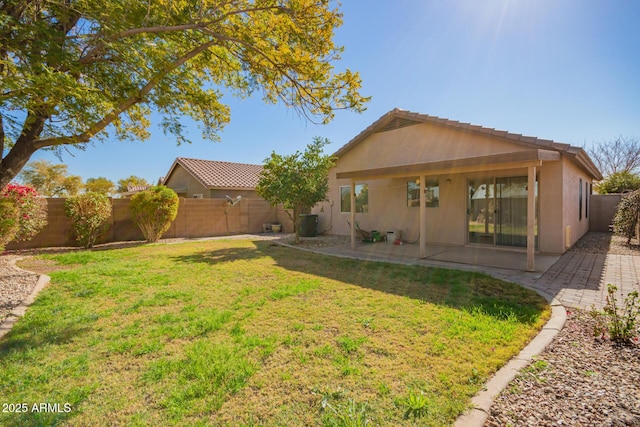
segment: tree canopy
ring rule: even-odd
[[[637,190],[640,188],[640,177],[637,175],[625,170],[613,173],[597,184],[596,189],[599,194],[622,193]]]
[[[78,194],[83,187],[82,178],[76,175],[69,175],[67,171],[67,165],[63,164],[54,164],[46,160],[37,160],[28,164],[20,174],[22,180],[27,184],[33,187],[42,195],[49,197],[59,197],[74,196]]]
[[[640,167],[640,140],[636,138],[620,136],[612,140],[594,143],[588,151],[590,156],[603,175],[607,177],[617,173],[623,172],[636,173]]]
[[[185,116],[199,121],[203,138],[216,140],[218,131],[230,120],[230,110],[222,101],[223,92],[243,97],[259,91],[267,103],[281,102],[313,121],[326,122],[332,119],[336,109],[363,110],[367,99],[359,94],[360,78],[357,72],[333,70],[344,48],[333,43],[334,30],[341,25],[341,14],[328,0],[150,0],[142,2],[135,0],[110,1],[94,0],[5,0],[0,5],[0,189],[16,176],[34,152],[41,149],[62,150],[69,146],[83,147],[90,141],[113,137],[123,140],[148,138],[151,112],[156,110],[162,117],[162,128],[181,142],[187,141],[180,119]]]
[[[99,177],[95,178],[88,178],[85,183],[84,187],[87,192],[93,192],[107,196],[111,196],[115,191],[115,184],[110,180],[104,177]]]
[[[291,209],[293,213],[287,212],[293,222],[297,243],[299,240],[299,232],[297,224],[298,215],[306,212],[318,203],[324,200],[329,189],[328,180],[328,172],[334,165],[333,157],[323,154],[323,147],[330,143],[326,138],[315,137],[303,153],[297,151],[293,155],[284,156],[273,152],[270,157],[266,159],[256,190],[257,194],[274,205],[283,204],[285,208]]]

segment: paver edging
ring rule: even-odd
[[[50,283],[50,276],[43,274],[38,276],[36,284],[29,295],[17,306],[13,308],[9,314],[0,325],[0,341],[7,334],[8,334],[18,320],[25,315],[27,309],[35,300],[40,291]],[[12,266],[16,269],[36,274],[36,273],[25,270],[18,267],[14,264],[20,259],[17,259],[11,262]]]
[[[472,398],[472,408],[463,414],[456,421],[453,427],[482,427],[489,415],[490,407],[497,396],[513,380],[520,370],[529,365],[535,356],[539,355],[552,341],[564,326],[567,318],[566,309],[559,300],[540,290],[518,282],[519,285],[536,292],[547,300],[551,306],[552,312],[550,318],[537,335],[515,356],[493,375],[485,385],[485,387]],[[302,248],[285,243],[275,241],[278,245],[303,251],[344,258],[361,259],[357,257],[329,253],[307,248]],[[387,262],[395,263],[391,259]]]

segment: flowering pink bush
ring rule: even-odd
[[[47,223],[47,207],[46,200],[39,197],[35,189],[29,186],[10,183],[0,191],[0,200],[10,201],[15,209],[15,212],[11,214],[17,223],[17,227],[11,227],[6,229],[9,231],[0,238],[0,243],[4,242],[3,245],[13,240],[20,241],[28,240],[40,231]],[[5,208],[8,214],[12,210]],[[14,232],[10,233],[13,228]],[[4,206],[9,206],[5,203]]]

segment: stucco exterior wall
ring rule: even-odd
[[[424,123],[393,130],[373,134],[347,152],[340,160],[337,171],[341,171],[343,167],[353,170],[370,169],[382,167],[395,166],[427,162],[504,153],[509,153],[526,150],[526,148],[515,144],[482,135],[451,129],[428,123]]]
[[[538,239],[539,251],[543,253],[560,254],[565,251],[564,240],[564,227],[561,219],[563,215],[563,190],[564,186],[559,184],[563,182],[563,161],[557,162],[547,162],[540,168],[539,177],[538,223],[539,235]]]
[[[330,173],[329,201],[321,204],[312,211],[319,215],[319,230],[331,234],[348,235],[350,214],[340,212],[340,186],[350,186],[350,179],[337,180],[336,173],[414,164],[434,161],[514,152],[527,149],[519,145],[480,135],[443,128],[432,124],[421,124],[390,131],[372,134],[338,159],[336,166]],[[589,196],[584,183],[590,182],[588,175],[563,155],[561,161],[546,161],[537,167],[538,179],[538,248],[539,252],[559,254],[565,251],[565,232],[567,224],[571,226],[571,245],[589,230],[585,201]],[[503,169],[484,172],[456,173],[428,176],[439,180],[440,194],[439,207],[427,208],[427,242],[460,245],[468,244],[467,229],[468,179],[502,177],[527,176],[527,169],[515,164],[507,166]],[[357,180],[357,184],[367,184],[369,189],[369,212],[356,214],[356,220],[364,230],[377,230],[383,233],[393,230],[400,230],[404,241],[417,241],[419,237],[419,207],[407,207],[407,182],[413,177],[392,179]],[[582,177],[583,195],[582,220],[578,220],[578,182]]]
[[[203,198],[207,198],[209,194],[209,190],[207,189],[179,164],[174,169],[171,175],[166,182],[166,186],[175,190],[180,190],[187,189],[186,193],[181,191],[178,193],[180,197],[193,198],[193,194],[203,194]]]
[[[562,199],[563,215],[562,220],[566,238],[566,227],[570,225],[571,231],[569,241],[569,247],[578,241],[589,229],[589,222],[587,206],[585,200],[589,199],[588,191],[585,193],[585,182],[591,183],[591,178],[584,172],[567,159],[563,158],[562,162],[563,172],[563,201]],[[579,200],[580,188],[582,188],[582,215],[580,215],[580,207]],[[580,179],[582,179],[582,183],[580,186]]]
[[[209,191],[209,198],[223,198],[227,195],[235,199],[239,194],[243,198],[258,199],[260,198],[254,190],[247,190],[225,189],[213,189]],[[206,195],[203,197],[207,197]]]

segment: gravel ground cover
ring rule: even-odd
[[[538,358],[520,373],[500,395],[491,408],[490,418],[485,423],[486,427],[509,426],[640,426],[640,347],[636,344],[628,346],[614,346],[611,341],[594,338],[594,320],[588,311],[571,310],[564,328]]]
[[[12,264],[18,257],[14,255],[5,255],[0,257],[0,324],[9,315],[13,308],[20,304],[31,292],[37,283],[38,275],[17,268]]]
[[[545,350],[529,367],[522,371],[500,395],[492,406],[485,427],[508,426],[640,426],[640,345],[637,341],[629,346],[616,346],[611,341],[598,339],[594,335],[595,320],[588,311],[571,309],[566,325]],[[590,232],[586,235],[569,250],[581,252],[640,256],[640,245],[626,245],[626,238],[605,233]]]

